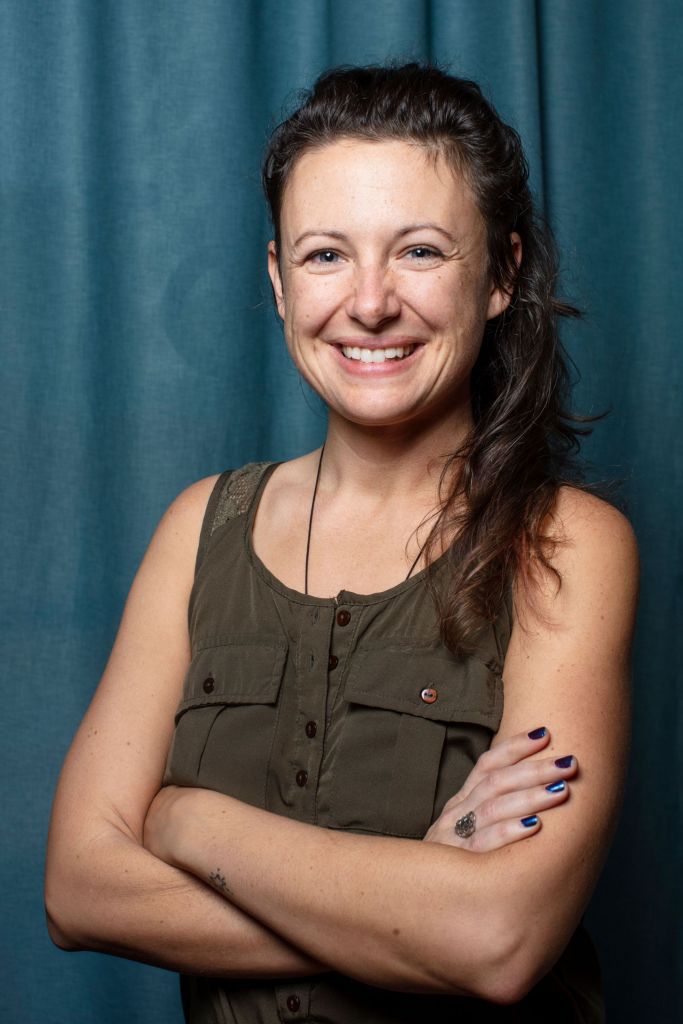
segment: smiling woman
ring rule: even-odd
[[[64,949],[94,949],[179,969],[187,1021],[362,1021],[368,1024],[467,1021],[603,1021],[597,958],[580,922],[611,840],[621,797],[629,726],[628,656],[636,591],[636,552],[630,527],[619,513],[578,486],[570,457],[579,431],[568,412],[557,317],[574,311],[554,298],[555,264],[551,239],[535,219],[520,142],[471,83],[426,66],[332,70],[273,135],[264,163],[264,183],[274,222],[267,264],[292,361],[330,410],[324,447],[287,463],[252,464],[197,483],[177,498],[163,518],[133,585],[111,660],[65,763],[55,803],[48,855],[46,901],[52,938]]]
[[[279,250],[269,246],[269,269],[290,352],[300,372],[323,397],[333,417],[391,428],[407,427],[413,420],[440,419],[449,449],[471,429],[469,378],[479,352],[486,321],[501,314],[510,296],[491,282],[488,270],[485,224],[466,181],[452,170],[442,155],[433,158],[424,149],[404,140],[342,140],[302,154],[291,173],[281,214]],[[519,253],[519,236],[514,236],[515,251]]]

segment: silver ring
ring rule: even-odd
[[[461,838],[468,838],[475,832],[476,824],[476,816],[474,811],[472,811],[467,814],[456,821],[454,828],[455,833]]]

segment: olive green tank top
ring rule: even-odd
[[[503,607],[496,622],[483,633],[476,655],[458,659],[441,643],[434,603],[425,584],[425,570],[383,593],[364,595],[344,591],[329,599],[306,596],[282,584],[261,562],[251,545],[251,528],[260,495],[276,463],[256,463],[220,477],[209,500],[200,537],[195,580],[188,605],[192,657],[179,706],[163,783],[214,789],[269,811],[326,828],[421,839],[448,799],[458,791],[499,727],[503,706],[502,668],[511,628],[510,608]],[[328,1024],[409,1024],[504,1021],[598,1024],[604,1020],[597,960],[586,931],[580,926],[557,965],[520,1004],[505,1007],[469,998],[399,993],[369,986],[337,973],[276,980],[180,977],[185,1019],[192,1024],[275,1024],[312,1021]],[[446,567],[443,555],[433,568],[438,574]]]

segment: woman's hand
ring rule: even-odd
[[[539,730],[515,735],[484,752],[477,761],[460,791],[447,801],[441,814],[425,835],[424,841],[446,844],[475,852],[488,852],[515,842],[539,831],[541,824],[537,814],[566,801],[569,795],[568,779],[576,774],[578,767],[576,757],[525,760],[546,746],[551,737],[545,728],[543,734],[538,736]],[[456,822],[472,812],[476,815],[475,831],[466,839],[455,832]],[[563,761],[569,763],[564,767],[560,766]]]

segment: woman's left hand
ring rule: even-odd
[[[480,853],[495,850],[537,833],[542,827],[538,812],[546,812],[567,800],[569,796],[569,782],[578,772],[577,758],[571,756],[558,760],[553,757],[531,760],[531,755],[538,754],[551,740],[547,728],[541,736],[525,733],[516,734],[484,752],[477,761],[460,791],[447,801],[440,815],[425,834],[424,841],[444,844]],[[455,830],[456,824],[471,825],[473,815],[476,826],[469,836],[461,837]]]

